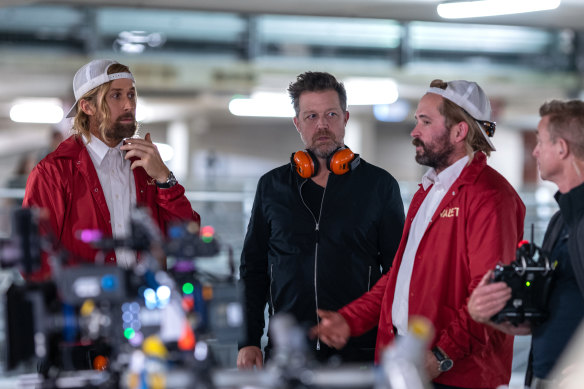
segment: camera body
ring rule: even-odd
[[[555,263],[551,263],[547,255],[536,245],[527,241],[521,241],[516,252],[516,259],[510,265],[496,265],[492,282],[504,282],[512,289],[512,295],[503,309],[490,319],[497,323],[508,321],[515,325],[526,322],[534,324],[543,322],[547,317],[547,306],[552,285]]]

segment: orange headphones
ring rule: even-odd
[[[329,170],[336,175],[342,175],[356,168],[360,162],[360,158],[359,154],[354,154],[347,146],[337,148],[337,149],[327,157],[326,165]],[[319,163],[317,158],[310,150],[306,149],[291,154],[291,164],[301,178],[309,178],[317,175],[319,170]]]

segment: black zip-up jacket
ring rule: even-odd
[[[551,219],[545,234],[542,248],[548,253],[552,251],[554,245],[559,238],[562,227],[565,222],[571,230],[568,242],[568,247],[571,263],[581,294],[584,298],[584,184],[581,184],[565,194],[561,194],[559,191],[555,194],[555,198],[558,203],[560,210],[555,213]]]
[[[401,237],[404,223],[404,209],[397,181],[386,171],[362,160],[355,169],[343,175],[330,174],[323,196],[319,220],[310,210],[302,196],[302,188],[308,179],[301,179],[289,163],[265,174],[259,180],[241,258],[240,277],[244,290],[247,338],[239,344],[239,348],[251,345],[259,347],[264,327],[264,310],[267,302],[270,316],[282,312],[291,313],[299,323],[307,328],[318,324],[316,309],[337,310],[369,290],[390,267]],[[362,350],[369,353],[372,362],[376,336],[376,329],[360,337],[352,339],[340,353],[343,361],[364,361]],[[316,338],[311,346],[317,359],[323,360],[334,352]],[[271,346],[270,340],[266,350],[267,355]]]
[[[544,252],[551,253],[556,245],[564,238],[561,233],[566,231],[564,227],[569,231],[567,241],[568,257],[558,259],[570,262],[581,295],[584,299],[584,183],[566,193],[556,192],[555,197],[560,209],[552,217],[545,233],[542,248]],[[580,305],[572,304],[563,304],[570,307],[570,314],[562,314],[563,318],[570,317],[572,321],[567,323],[556,316],[553,325],[549,321],[537,327],[532,329],[532,355],[533,361],[529,362],[525,381],[526,385],[530,384],[534,374],[543,379],[551,370],[550,361],[556,360],[567,349],[562,346],[572,344],[569,340],[574,338],[582,314]],[[566,289],[558,287],[560,280],[556,279],[552,285],[550,300],[563,301],[572,298],[564,293]],[[550,306],[551,313],[549,318],[553,319],[554,312],[560,308]],[[549,355],[558,355],[555,359]],[[561,327],[562,331],[557,330]]]

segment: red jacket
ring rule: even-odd
[[[468,388],[492,388],[509,383],[511,370],[513,338],[491,328],[473,321],[467,311],[467,302],[472,291],[487,271],[494,268],[498,262],[510,263],[515,257],[515,249],[523,234],[525,207],[514,189],[500,174],[486,165],[486,158],[483,153],[477,152],[470,165],[465,167],[442,200],[429,224],[417,250],[410,286],[409,305],[409,315],[421,315],[430,319],[435,327],[435,335],[430,347],[437,345],[454,360],[454,367],[433,380],[437,383]],[[409,207],[403,234],[392,268],[375,286],[372,290],[339,311],[350,325],[352,337],[358,335],[379,324],[376,348],[376,361],[380,361],[380,353],[395,337],[392,322],[392,305],[398,272],[413,219],[430,189],[425,190],[420,186]]]
[[[50,229],[46,228],[42,232],[53,234],[59,246],[70,252],[73,263],[83,261],[93,261],[99,251],[79,240],[77,235],[80,230],[92,229],[100,231],[110,238],[112,234],[109,210],[95,168],[88,152],[81,138],[75,135],[62,142],[56,150],[40,161],[31,173],[27,181],[23,206],[44,208],[50,212]],[[201,218],[191,207],[189,200],[184,195],[185,189],[179,184],[167,189],[158,189],[154,180],[147,175],[145,170],[139,167],[133,170],[136,188],[137,206],[148,207],[152,216],[164,233],[168,222],[175,220],[192,220],[199,223]],[[44,257],[40,274],[35,274],[35,278],[47,276],[51,271]],[[105,263],[115,263],[115,253],[112,251],[106,255]]]

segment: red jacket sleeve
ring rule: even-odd
[[[67,193],[61,185],[61,181],[54,176],[58,172],[46,170],[52,166],[47,167],[43,164],[38,164],[30,174],[27,181],[23,203],[23,207],[28,208],[36,208],[43,209],[47,216],[39,226],[39,232],[41,236],[47,237],[54,233],[54,239],[59,240],[63,227],[63,220],[66,216]],[[43,252],[41,256],[41,267],[40,271],[31,275],[28,279],[35,280],[42,280],[48,278],[50,274],[50,269],[47,254]]]
[[[371,290],[352,302],[343,307],[338,311],[345,319],[349,325],[352,337],[359,336],[374,328],[378,325],[380,316],[382,302],[386,287],[389,271],[375,284]]]

